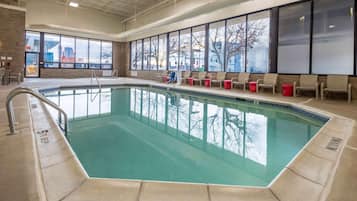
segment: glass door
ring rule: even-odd
[[[39,53],[31,53],[27,52],[25,55],[25,77],[39,77]]]

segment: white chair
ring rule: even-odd
[[[321,85],[321,99],[323,100],[325,95],[325,91],[327,93],[347,93],[348,97],[348,101],[349,103],[351,102],[352,90],[352,86],[348,81],[348,76],[346,75],[327,75],[326,88],[323,82]]]
[[[206,77],[207,73],[205,72],[199,72],[197,77],[193,78],[193,81],[194,83],[199,82],[200,86],[202,86],[202,82]]]
[[[222,82],[225,80],[226,76],[226,72],[217,72],[216,75],[215,79],[212,79],[211,81],[212,85],[214,83],[219,83],[221,89],[222,87]]]
[[[268,73],[264,75],[264,79],[258,79],[257,82],[257,88],[256,92],[258,93],[259,92],[259,88],[272,88],[273,93],[275,96],[275,91],[277,83],[278,78],[278,74],[270,73]]]
[[[249,81],[250,75],[250,73],[239,73],[238,78],[239,79],[236,79],[232,78],[232,86],[231,88],[235,87],[234,86],[234,85],[243,86],[243,90],[246,91],[246,86]]]
[[[297,92],[300,91],[315,91],[315,98],[318,99],[318,87],[319,85],[318,80],[318,76],[316,75],[300,75],[299,84],[298,86],[296,82],[294,82],[293,87],[294,87],[293,90],[294,97],[296,97]]]

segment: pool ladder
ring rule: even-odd
[[[68,125],[67,127],[68,122],[68,118],[67,115],[63,109],[62,109],[54,103],[38,92],[35,91],[29,88],[23,87],[18,87],[11,91],[8,95],[6,101],[6,105],[8,121],[9,122],[10,134],[14,134],[16,133],[15,128],[15,118],[13,110],[12,101],[13,98],[20,94],[29,94],[35,97],[58,111],[58,116],[59,124],[60,128],[64,130],[65,134],[66,138],[67,137]],[[62,114],[64,118],[64,122],[63,123],[62,120]],[[62,122],[64,125],[62,128]]]
[[[101,84],[99,80],[97,75],[96,74],[95,70],[92,70],[91,73],[91,78],[90,82],[91,88],[91,102],[93,102],[101,91]],[[93,98],[93,91],[92,93],[93,87],[92,89],[93,83],[94,78],[96,81],[97,85],[99,89],[99,90],[95,95]]]

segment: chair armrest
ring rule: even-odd
[[[263,79],[259,79],[256,81],[258,85],[259,84],[261,83],[259,82],[263,82]]]

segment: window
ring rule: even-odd
[[[101,56],[101,42],[99,41],[94,40],[90,40],[89,43],[89,67],[92,68],[98,69],[100,68]]]
[[[40,52],[40,33],[27,31],[26,34],[26,42],[25,51],[28,52]]]
[[[75,50],[76,58],[76,68],[87,68],[88,66],[88,39],[83,39],[77,38],[76,41],[76,52]]]
[[[101,58],[102,69],[111,69],[112,67],[112,42],[105,42],[103,41],[102,43]]]
[[[226,71],[229,72],[245,72],[245,64],[246,36],[246,16],[242,17],[240,17],[232,19],[227,21],[226,46]]]
[[[354,2],[353,0],[314,0],[314,15],[313,34],[312,67],[312,72],[315,74],[353,74],[354,30],[354,16],[353,12]]]
[[[178,32],[174,32],[169,34],[169,69],[167,70],[177,70],[178,68],[178,58],[179,40],[179,34]]]
[[[73,68],[74,66],[75,58],[74,54],[75,44],[75,39],[72,37],[61,36],[61,67],[64,68]]]
[[[264,73],[268,72],[269,64],[269,53],[270,31],[270,11],[264,11],[254,14],[248,15],[247,34],[247,71],[254,73]]]
[[[283,7],[279,9],[279,29],[278,52],[278,73],[309,73],[310,43],[310,28],[311,22],[310,18],[311,14],[311,2],[307,2],[303,3],[295,4],[294,5]]]
[[[180,61],[179,69],[182,71],[190,71],[191,69],[191,29],[188,29],[180,31],[180,56],[179,63]]]
[[[158,36],[157,38],[156,36],[151,38],[151,43],[150,60],[150,64],[151,70],[157,70],[158,68],[158,58],[159,60],[158,53]]]
[[[142,40],[138,40],[137,43],[137,70],[142,70],[142,63],[143,55],[142,57],[143,51],[143,45]]]
[[[194,27],[192,30],[192,71],[204,71],[205,69],[205,45],[206,35],[205,26],[203,25],[204,26]]]
[[[159,70],[166,70],[167,68],[167,58],[166,60],[167,54],[167,36],[166,34],[164,35],[160,35],[159,38],[159,67],[158,65]]]
[[[49,68],[58,67],[59,67],[60,46],[60,35],[46,34],[44,36],[44,62],[45,62],[44,66]]]
[[[208,71],[223,71],[224,69],[224,60],[225,30],[225,21],[221,21],[219,22],[210,24],[209,27],[209,54],[208,67]]]
[[[144,39],[144,46],[143,61],[143,70],[149,70],[150,68],[150,58],[149,60],[150,52],[150,38],[146,38],[148,39]]]
[[[132,70],[136,70],[137,62],[136,46],[136,41],[132,41],[134,42],[131,42],[131,68]]]

